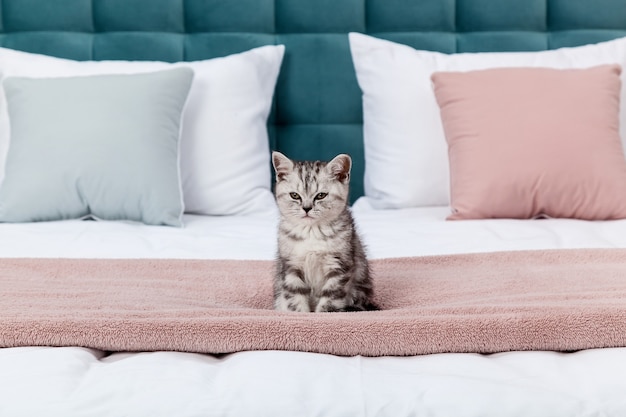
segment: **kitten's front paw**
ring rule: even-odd
[[[341,306],[337,305],[337,301],[329,300],[320,300],[315,309],[315,312],[336,312],[341,311],[341,310],[343,306]]]
[[[275,308],[277,311],[302,312],[309,312],[311,311],[309,303],[308,298],[304,297],[287,297],[281,296],[276,300],[275,304]]]
[[[298,312],[309,312],[311,311],[309,306],[308,303],[306,305],[302,304],[290,304],[289,307],[289,311]]]
[[[324,300],[320,301],[316,307],[315,312],[350,312],[367,311],[380,310],[380,307],[372,302],[368,302],[356,304],[348,304],[343,300]]]

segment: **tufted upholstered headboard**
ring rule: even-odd
[[[286,53],[275,97],[275,107],[269,124],[271,147],[280,150],[297,159],[313,159],[328,158],[340,152],[350,153],[354,159],[352,200],[363,194],[363,160],[361,96],[350,57],[347,33],[351,31],[361,32],[407,44],[417,48],[444,52],[505,51],[540,50],[591,43],[626,36],[626,0],[0,0],[0,45],[10,48],[81,60],[127,59],[176,61],[205,59],[243,51],[257,46],[280,43],[286,45]]]

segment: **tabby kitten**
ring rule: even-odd
[[[278,236],[278,257],[274,285],[275,309],[280,311],[323,312],[371,310],[378,309],[373,302],[373,285],[364,249],[355,229],[354,221],[347,205],[351,164],[351,157],[345,154],[339,155],[329,162],[313,161],[296,162],[277,152],[273,152],[272,160],[276,175],[275,193],[280,213]]]

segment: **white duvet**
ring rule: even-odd
[[[0,416],[237,416],[393,416],[507,417],[512,416],[626,416],[626,348],[590,350],[570,353],[540,352],[511,352],[488,355],[470,354],[445,354],[408,357],[348,357],[296,352],[256,351],[216,356],[174,352],[108,353],[82,348],[31,348],[0,349]],[[185,228],[154,227],[122,222],[77,221],[0,225],[0,257],[154,258],[272,259],[275,251],[276,211],[271,210],[245,217],[185,216]],[[352,209],[371,258],[528,249],[601,247],[626,247],[626,221],[596,222],[551,219],[527,221],[510,220],[444,221],[449,209],[440,207],[375,212],[363,198]]]

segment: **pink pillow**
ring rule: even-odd
[[[620,65],[603,65],[586,69],[504,68],[464,72],[440,72],[433,74],[432,79],[448,145],[452,213],[447,219],[528,218],[542,216],[596,220],[626,218],[626,162],[619,135],[620,79]]]

